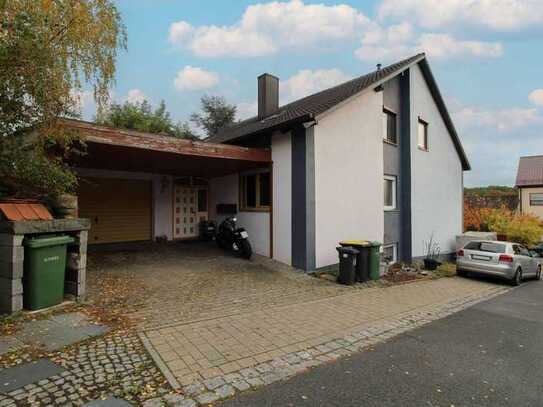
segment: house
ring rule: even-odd
[[[519,211],[524,214],[529,214],[537,216],[543,220],[543,155],[531,156],[521,157],[519,161],[516,182],[516,186],[519,192]]]
[[[241,226],[247,228],[255,252],[307,271],[337,264],[337,242],[344,239],[368,239],[383,242],[385,255],[394,260],[410,261],[424,256],[424,244],[432,234],[444,254],[455,253],[455,235],[462,233],[463,201],[463,172],[471,168],[424,54],[419,54],[345,83],[279,107],[279,79],[269,74],[258,77],[258,115],[227,128],[204,143],[105,128],[84,122],[68,123],[86,136],[89,153],[75,164],[82,179],[80,195],[80,215],[93,221],[88,244],[153,239],[163,236],[169,240],[195,238],[200,219],[220,219],[235,212]]]

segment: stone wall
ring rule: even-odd
[[[86,288],[86,272],[88,231],[91,223],[85,219],[60,219],[48,221],[32,221],[0,222],[0,314],[11,314],[23,310],[23,281],[25,252],[24,243],[25,236],[48,233],[62,233],[73,237],[75,241],[68,246],[67,260],[65,280],[65,295],[69,295],[78,301],[84,299]]]

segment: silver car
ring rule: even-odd
[[[541,266],[540,261],[535,253],[530,252],[527,248],[520,244],[508,242],[494,241],[472,241],[467,244],[457,252],[457,274],[461,276],[471,272],[501,277],[510,281],[514,285],[519,285],[524,278],[533,277],[539,280],[541,277]]]

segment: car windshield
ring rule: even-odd
[[[469,250],[475,250],[493,253],[505,253],[506,249],[506,248],[505,244],[490,242],[470,242],[465,248]]]

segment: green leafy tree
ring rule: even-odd
[[[109,89],[114,81],[117,51],[126,47],[126,32],[113,0],[0,0],[0,190],[9,196],[42,197],[73,191],[77,184],[77,179],[63,161],[77,145],[77,136],[63,131],[58,121],[60,117],[78,117],[78,96],[84,84],[92,88],[99,112],[107,103]]]
[[[166,135],[179,138],[196,139],[198,138],[191,130],[187,123],[173,123],[170,114],[166,108],[165,102],[161,101],[158,107],[154,111],[149,101],[145,100],[141,102],[126,102],[123,104],[114,103],[106,110],[97,115],[96,121],[100,124],[107,125],[114,127],[151,133]]]
[[[234,123],[237,110],[237,106],[227,103],[224,97],[204,95],[201,99],[201,113],[193,113],[190,118],[191,121],[204,130],[207,136],[210,137],[216,135],[220,129],[230,124]]]

